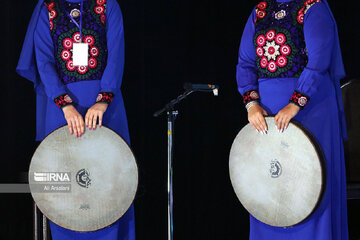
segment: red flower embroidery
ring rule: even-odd
[[[99,50],[96,46],[92,46],[94,47],[91,47],[90,51],[90,55],[94,57],[97,57],[99,54]]]
[[[88,35],[84,38],[84,42],[87,43],[88,43],[89,46],[92,46],[95,42],[95,40],[93,36],[89,35]]]
[[[286,38],[284,34],[280,33],[278,34],[277,34],[275,38],[275,42],[280,45],[282,45],[286,42]]]
[[[260,46],[256,48],[256,52],[259,57],[262,57],[264,55],[264,51],[262,47],[260,47]]]
[[[47,4],[45,2],[46,7],[47,5],[48,10],[51,10],[55,5],[55,3],[53,2],[51,2]]]
[[[73,37],[73,41],[78,43],[82,40],[80,38],[80,34],[81,33],[78,32],[74,33],[72,39]]]
[[[279,56],[277,59],[277,65],[281,67],[285,67],[287,64],[287,58],[283,56]]]
[[[271,72],[275,72],[277,70],[277,66],[276,62],[272,60],[272,62],[271,60],[268,64],[268,70]]]
[[[103,24],[107,23],[106,22],[106,18],[105,14],[103,14],[100,16],[100,20],[102,23]]]
[[[272,41],[275,37],[275,33],[276,34],[274,30],[271,30],[266,33],[266,38],[268,41]]]
[[[84,74],[88,71],[88,67],[86,66],[79,66],[78,65],[77,70],[80,74]]]
[[[255,23],[259,20],[257,19],[262,19],[266,16],[266,12],[265,9],[266,9],[268,5],[267,2],[260,2],[256,7],[256,16]]]
[[[264,46],[266,42],[266,39],[264,35],[259,35],[257,38],[256,43],[257,41],[257,45],[262,46]]]
[[[267,5],[267,2],[261,2],[256,6],[258,9],[262,9],[262,10],[266,9]]]
[[[105,9],[103,6],[95,6],[94,10],[95,12],[96,13],[100,15],[104,13]]]
[[[74,61],[70,60],[66,63],[66,66],[69,71],[73,71],[77,68],[74,66],[73,67],[73,62]]]
[[[104,5],[106,2],[106,0],[98,0],[96,1],[97,5]]]
[[[47,6],[49,13],[50,30],[52,31],[54,27],[53,21],[56,16],[57,16],[57,12],[53,9],[55,5],[55,3],[53,2],[51,2],[47,4],[45,2],[46,7]]]
[[[51,9],[49,13],[49,19],[52,20],[57,16],[57,12],[53,9]]]
[[[69,50],[65,49],[64,49],[61,54],[61,58],[65,61],[69,60],[71,57],[71,52]]]
[[[260,61],[260,65],[262,68],[266,68],[268,64],[268,61],[266,57],[263,57]]]
[[[262,19],[266,16],[266,12],[262,10],[257,9],[256,12],[257,19],[258,18]]]
[[[304,22],[304,16],[306,16],[302,13],[298,15],[297,20],[300,24],[303,24]]]
[[[291,53],[291,49],[290,46],[286,45],[284,45],[280,47],[280,53],[286,56],[287,56]]]
[[[92,68],[96,68],[97,64],[97,60],[95,58],[91,57],[91,59],[90,57],[88,63],[89,61],[89,67]]]
[[[298,15],[302,14],[304,12],[305,8],[304,6],[303,8],[302,8],[298,11]]]
[[[308,10],[315,4],[320,2],[322,0],[309,0],[305,1],[304,5],[306,6],[302,8],[298,11],[298,14],[297,19],[298,23],[303,24],[304,22],[304,17]]]
[[[73,40],[69,38],[65,38],[63,41],[63,44],[64,48],[68,49],[72,49],[73,45]]]

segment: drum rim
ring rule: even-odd
[[[326,159],[321,147],[319,143],[313,134],[302,124],[298,121],[293,119],[290,122],[292,123],[301,130],[302,130],[309,139],[311,143],[314,147],[317,153],[319,161],[321,166],[322,178],[322,186],[317,203],[314,207],[312,211],[308,214],[308,216],[298,223],[290,226],[289,227],[295,226],[304,222],[309,219],[320,206],[323,200],[327,186],[327,170]]]
[[[298,121],[291,118],[290,123],[294,124],[294,126],[301,130],[310,141],[310,142],[313,146],[317,154],[321,168],[321,171],[322,187],[320,191],[318,199],[316,204],[312,210],[304,219],[299,222],[292,225],[286,226],[277,226],[262,222],[260,219],[258,219],[254,216],[247,210],[238,197],[233,186],[233,190],[238,200],[241,204],[242,206],[248,213],[259,221],[269,226],[276,227],[292,227],[300,224],[308,220],[319,207],[324,197],[327,185],[327,169],[325,157],[320,145],[312,133],[302,124]],[[232,143],[233,146],[235,140],[240,133],[246,126],[250,124],[249,121],[245,126],[240,129]],[[275,116],[276,115],[272,115],[268,114],[270,115],[265,116],[265,119],[270,118],[274,118]],[[230,167],[229,169],[230,181],[232,185],[232,181],[230,173]]]
[[[70,228],[66,228],[62,226],[48,217],[48,214],[44,213],[37,204],[35,200],[32,192],[30,191],[32,198],[36,206],[41,212],[45,217],[57,225],[68,230],[85,233],[86,232],[93,232],[105,229],[112,226],[114,224],[126,214],[134,203],[136,196],[138,192],[139,184],[139,178],[140,180],[139,173],[139,169],[137,159],[134,153],[129,144],[122,136],[110,128],[103,124],[102,124],[101,128],[103,128],[107,129],[111,131],[120,137],[125,143],[130,150],[134,158],[137,171],[137,184],[135,193],[132,201],[130,205],[121,217],[118,218],[114,221],[108,225],[104,227],[92,230],[81,231]],[[33,152],[35,153],[39,148],[44,140],[53,133],[58,130],[62,128],[67,127],[67,124],[62,125],[62,126],[57,128],[51,132],[44,138],[42,139],[36,148],[37,149]],[[32,156],[30,162],[29,167],[29,171],[32,161]],[[31,175],[29,173],[29,182],[30,184],[30,179]]]

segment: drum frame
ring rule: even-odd
[[[320,145],[312,133],[303,125],[298,121],[293,119],[290,122],[303,132],[313,146],[316,151],[320,164],[322,171],[321,177],[322,181],[322,186],[318,199],[317,203],[307,217],[306,217],[301,221],[293,225],[287,226],[285,227],[292,227],[302,223],[309,219],[313,214],[319,207],[324,197],[327,186],[327,168],[326,163],[325,156],[320,146]],[[276,116],[274,115],[269,115],[264,117],[266,118],[265,119],[269,118],[273,118]],[[244,127],[250,124],[249,122],[248,124],[243,127],[243,128],[237,133],[236,138],[238,135]],[[265,223],[264,224],[275,227],[279,227],[280,226],[275,226]],[[240,202],[242,206],[243,207],[247,210],[242,204],[241,202]],[[258,220],[261,222],[261,220],[257,219]],[[249,214],[251,214],[250,211]]]
[[[130,150],[132,154],[134,157],[137,170],[139,169],[137,159],[133,151],[130,146],[123,137],[116,132],[110,128],[105,126],[106,125],[102,125],[102,128],[106,128],[111,131],[117,135],[123,140]],[[47,219],[53,222],[59,226],[63,227],[55,221],[51,220],[47,215],[46,213],[42,212],[40,208],[36,203],[31,192],[31,195],[34,201],[34,208],[36,208],[42,213],[43,217],[43,228],[44,228],[46,228],[44,224],[46,220]],[[123,217],[123,214],[121,217],[117,219],[112,223],[107,226],[91,231],[79,231],[71,229],[67,229],[69,230],[77,232],[92,232],[101,230],[112,226],[117,221]],[[36,148],[35,152],[34,153],[40,148],[42,142],[49,136],[56,131],[68,125],[66,124],[54,130],[45,137]],[[138,170],[137,179],[138,184],[132,202],[124,214],[129,210],[131,206],[134,202],[138,191],[139,179],[140,181],[139,172]],[[37,231],[38,226],[34,224],[34,231],[36,230]],[[35,222],[36,221],[37,215],[34,216],[34,220]],[[34,234],[34,238],[37,237],[34,232]],[[29,167],[30,166],[32,161],[31,159]],[[29,174],[29,178],[30,178],[31,174]],[[29,180],[29,184],[30,183],[30,179]],[[45,230],[43,229],[43,233]]]
[[[313,210],[308,216],[298,223],[291,226],[295,226],[304,222],[309,219],[312,215],[319,207],[324,197],[327,186],[327,168],[325,156],[322,150],[320,145],[314,135],[303,125],[298,121],[292,119],[290,122],[292,123],[301,130],[302,130],[309,139],[311,144],[313,145],[316,150],[322,170],[322,187],[318,200],[317,204],[315,205]]]

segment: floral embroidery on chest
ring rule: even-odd
[[[257,58],[259,59],[258,63],[258,67],[271,76],[275,76],[280,73],[284,73],[290,69],[291,67],[294,56],[298,51],[291,40],[291,35],[287,30],[278,28],[273,28],[260,31],[256,34],[255,41]]]
[[[304,35],[303,30],[303,18],[310,7],[321,0],[295,0],[281,3],[274,0],[267,0],[259,3],[256,7],[256,15],[255,26],[254,45],[256,52],[256,60],[259,72],[259,78],[284,78],[299,77],[306,65],[308,60]]]
[[[51,33],[54,45],[54,55],[56,60],[56,64],[59,75],[64,84],[87,80],[100,80],[106,67],[107,53],[106,30],[105,12],[106,14],[106,0],[84,0],[83,12],[82,37],[82,42],[89,44],[88,61],[88,66],[73,66],[72,54],[73,44],[81,42],[79,29],[72,21],[65,12],[66,11],[80,24],[80,3],[71,3],[64,0],[46,0],[46,4],[49,10],[49,17]],[[54,15],[56,17],[50,17]],[[52,13],[54,10],[55,14]]]

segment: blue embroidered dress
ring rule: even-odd
[[[97,102],[105,102],[109,104],[108,108],[103,117],[103,124],[117,132],[129,143],[129,136],[124,103],[120,89],[124,66],[124,38],[122,14],[119,6],[115,0],[83,0],[82,41],[89,44],[88,66],[75,67],[72,63],[72,44],[80,41],[80,33],[78,28],[67,15],[65,11],[74,17],[75,21],[80,22],[80,6],[81,0],[40,0],[35,9],[30,23],[17,69],[20,75],[34,82],[37,99],[37,131],[36,140],[40,141],[57,128],[67,124],[61,108],[71,103],[84,116],[89,108]],[[133,205],[127,212],[119,221],[109,227],[98,231],[81,233],[68,230],[60,227],[50,221],[53,240],[87,239],[127,240],[135,240],[134,213]]]
[[[346,183],[343,147],[342,141],[346,138],[346,132],[340,88],[340,78],[345,76],[340,50],[336,24],[326,0],[266,0],[258,4],[252,13],[245,27],[240,45],[237,69],[237,80],[239,92],[243,95],[245,104],[256,100],[270,114],[275,115],[290,102],[302,108],[295,119],[309,129],[318,141],[325,155],[327,166],[327,185],[324,197],[319,207],[310,218],[295,226],[288,228],[278,228],[267,225],[250,216],[250,240],[348,240],[346,196]]]

